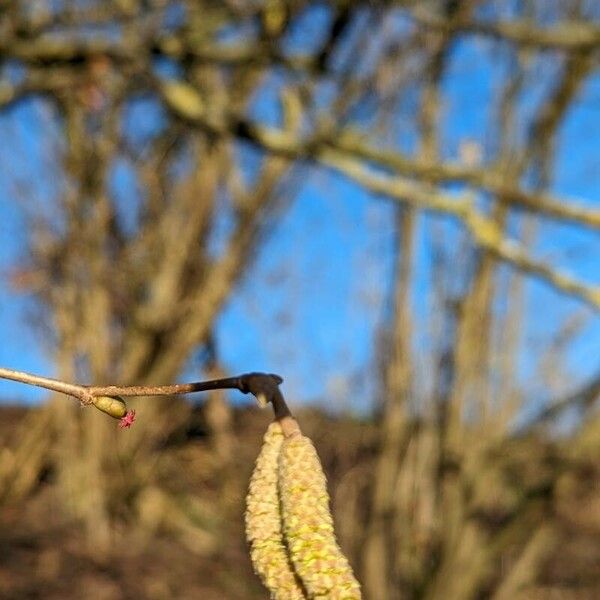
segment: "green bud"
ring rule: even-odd
[[[99,396],[93,398],[93,404],[101,411],[117,419],[123,418],[127,412],[127,408],[124,400],[118,396],[110,397],[112,396]]]

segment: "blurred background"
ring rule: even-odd
[[[279,0],[0,0],[0,366],[86,383],[172,383],[263,370],[283,375],[285,396],[320,452],[329,481],[338,534],[369,600],[590,599],[600,596],[600,186],[600,5],[594,0],[283,1]],[[270,418],[239,393],[130,400],[139,418],[128,432],[100,412],[38,389],[2,381],[0,385],[0,597],[59,599],[267,598],[246,556],[242,504],[253,462]]]

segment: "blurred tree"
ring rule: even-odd
[[[0,111],[35,97],[49,112],[55,130],[47,142],[56,158],[56,191],[41,205],[30,209],[30,263],[22,268],[20,283],[40,301],[53,342],[60,377],[97,382],[166,382],[176,378],[196,350],[208,345],[215,320],[281,210],[295,192],[301,171],[320,165],[347,176],[374,194],[397,202],[398,259],[388,334],[384,343],[379,442],[373,477],[368,479],[367,527],[350,529],[368,598],[442,598],[509,597],[531,580],[553,533],[537,490],[527,490],[492,534],[485,507],[495,490],[489,479],[502,479],[511,420],[520,408],[506,381],[495,390],[493,367],[501,353],[494,336],[502,328],[504,350],[516,341],[518,317],[504,321],[493,306],[503,293],[517,316],[521,302],[520,272],[600,309],[600,289],[575,278],[530,252],[531,224],[520,240],[507,225],[522,213],[598,231],[600,213],[582,203],[550,194],[548,184],[556,131],[598,63],[600,31],[598,6],[575,0],[566,2],[469,0],[428,2],[116,0],[45,3],[24,0],[0,3]],[[157,480],[157,447],[186,417],[186,406],[147,400],[146,416],[126,438],[115,441],[107,423],[89,410],[77,415],[68,401],[58,399],[24,427],[20,446],[0,472],[5,499],[24,497],[51,461],[67,505],[86,525],[94,551],[108,553],[117,515],[114,498],[128,498],[132,514],[148,515],[144,502],[158,494],[163,507],[170,501]],[[477,140],[464,144],[457,156],[443,148],[443,128],[455,115],[443,113],[443,86],[455,47],[473,38],[491,45],[502,67],[488,125],[493,141]],[[411,296],[414,283],[416,227],[422,211],[448,216],[460,224],[460,234],[437,241],[439,278],[432,284],[442,332],[431,361],[433,390],[420,406],[416,404]],[[219,434],[220,461],[231,456],[230,420],[216,395],[210,409]],[[548,67],[545,85],[533,110],[523,110],[523,99],[535,84],[532,74]],[[499,573],[495,563],[509,545],[517,548],[509,575]],[[127,481],[112,476],[121,467],[113,446],[127,447]],[[500,288],[499,263],[512,267],[509,283]],[[568,403],[591,404],[589,393],[575,395]],[[494,407],[498,392],[507,398],[501,411]],[[559,471],[537,486],[553,486]],[[365,492],[365,486],[349,486],[355,496]],[[207,367],[219,369],[214,355]]]

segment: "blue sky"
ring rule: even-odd
[[[375,396],[374,338],[384,318],[390,282],[393,240],[392,205],[384,199],[374,198],[349,181],[324,169],[313,169],[272,235],[264,244],[250,276],[245,277],[218,320],[217,337],[220,355],[231,372],[266,370],[281,373],[286,379],[286,392],[298,402],[326,401],[334,408],[364,409]],[[0,147],[0,329],[4,343],[0,345],[0,365],[51,375],[54,369],[45,353],[44,342],[27,321],[32,307],[8,286],[7,271],[23,257],[25,224],[22,205],[15,199],[17,192],[42,204],[57,191],[57,183],[39,142],[52,126],[47,114],[40,110],[40,103],[26,103],[0,115],[0,135],[11,142]],[[541,402],[554,390],[568,390],[600,368],[600,318],[576,300],[564,298],[539,281],[529,280],[526,286],[528,309],[522,349],[518,359],[519,381]],[[478,43],[466,43],[456,46],[443,88],[444,100],[443,152],[446,158],[456,158],[461,141],[479,139],[486,153],[494,147],[494,132],[489,126],[489,115],[497,90],[498,65],[492,50]],[[560,195],[577,197],[600,209],[600,74],[595,74],[583,89],[559,133],[551,190]],[[598,233],[543,220],[532,253],[562,267],[591,284],[600,284],[600,241]],[[414,351],[421,352],[432,316],[428,295],[431,256],[430,233],[433,222],[441,226],[450,239],[456,235],[456,225],[436,216],[420,217],[417,242],[417,278],[413,302],[419,334]],[[579,317],[584,325],[565,355],[566,370],[555,383],[536,380],[539,360],[562,325]],[[43,391],[0,380],[0,399],[19,399],[34,403],[46,397]],[[152,130],[157,118],[149,104],[130,117],[131,134],[143,136]],[[113,181],[125,203],[133,199],[126,169],[119,169]],[[397,124],[400,145],[410,146],[411,122]],[[264,116],[273,105],[265,97],[257,110]],[[536,101],[535,89],[523,102],[524,112]]]

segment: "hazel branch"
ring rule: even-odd
[[[0,368],[0,378],[14,381],[38,387],[65,394],[76,398],[84,404],[90,404],[92,401],[92,396],[88,391],[87,386],[69,383],[55,379],[40,376],[29,373],[4,368]]]
[[[158,396],[183,394],[220,389],[236,389],[245,394],[251,393],[255,396],[261,406],[272,405],[276,419],[282,423],[282,428],[287,423],[289,428],[294,421],[279,386],[284,380],[279,375],[254,372],[232,377],[189,383],[152,386],[124,386],[118,385],[92,386],[66,382],[29,373],[0,367],[0,379],[5,379],[39,387],[71,396],[77,399],[84,405],[96,404],[97,399],[108,397],[119,401],[119,397],[138,396]]]

